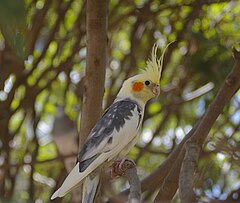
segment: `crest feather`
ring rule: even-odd
[[[145,70],[144,69],[144,73],[148,75],[154,83],[160,83],[161,73],[162,72],[163,60],[165,52],[169,45],[173,43],[174,42],[171,42],[167,44],[167,45],[164,49],[162,54],[160,58],[157,57],[157,51],[158,47],[156,42],[152,47],[151,58],[148,59],[146,63],[147,66]]]

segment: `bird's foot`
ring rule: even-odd
[[[135,162],[132,160],[126,158],[119,160],[115,161],[112,165],[111,173],[111,177],[114,178],[117,176],[121,176],[125,175],[125,171],[131,168],[136,166]]]

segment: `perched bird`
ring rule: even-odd
[[[159,60],[157,57],[157,45],[155,44],[152,49],[151,58],[147,61],[146,66],[142,73],[125,80],[116,98],[111,106],[107,109],[91,131],[79,154],[77,163],[65,180],[60,188],[52,195],[51,199],[55,199],[57,197],[62,197],[73,189],[79,186],[83,181],[83,203],[93,203],[99,184],[99,174],[95,171],[104,164],[111,163],[120,158],[124,158],[129,151],[136,143],[141,129],[145,105],[149,99],[156,97],[160,94],[160,86],[159,88],[163,59],[164,51]]]

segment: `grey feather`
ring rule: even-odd
[[[137,110],[139,118],[137,128],[138,128],[142,118],[142,108],[138,104],[138,103],[129,99],[124,99],[114,103],[105,111],[100,120],[99,120],[91,131],[89,136],[80,153],[78,157],[79,167],[79,171],[82,172],[103,152],[107,152],[108,148],[106,146],[111,144],[113,131],[116,130],[118,133],[124,125],[126,120],[130,120],[133,116],[134,110]],[[93,153],[94,150],[94,155]]]
[[[94,202],[97,195],[100,182],[100,176],[97,174],[94,175],[96,176],[91,175],[87,176],[84,180],[83,187],[83,198],[82,203],[92,203]]]
[[[81,161],[81,164],[79,166],[79,172],[83,172],[87,167],[88,166],[101,154],[96,154],[96,155],[88,159]]]

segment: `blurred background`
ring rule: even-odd
[[[0,192],[0,202],[48,202],[52,193],[62,182],[64,178],[75,162],[78,150],[80,118],[84,87],[84,77],[86,65],[86,2],[81,0],[16,0],[8,1],[0,0]],[[209,104],[214,98],[220,86],[224,83],[224,79],[233,66],[232,47],[240,48],[240,1],[210,0],[109,0],[108,36],[109,40],[109,64],[106,71],[104,102],[104,109],[111,104],[119,90],[123,81],[145,67],[152,46],[156,41],[159,47],[159,54],[169,42],[176,40],[169,48],[164,59],[164,66],[161,83],[161,95],[147,105],[141,137],[137,145],[128,156],[136,161],[140,178],[144,178],[160,165],[189,131],[196,122],[204,113]],[[240,196],[240,141],[240,91],[238,91],[217,121],[210,132],[200,156],[196,178],[195,193],[203,202],[239,202]],[[116,193],[128,187],[123,178],[112,182],[111,190]],[[151,202],[157,188],[152,191],[144,192],[143,199],[147,202]],[[56,202],[72,202],[72,197],[70,193],[65,198],[56,200]],[[177,192],[171,202],[179,202]]]

